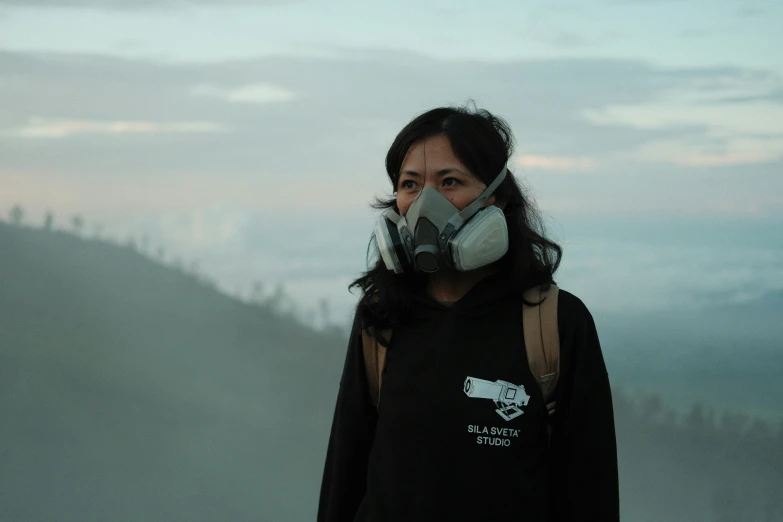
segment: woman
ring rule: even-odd
[[[318,518],[321,522],[376,521],[610,521],[619,519],[618,473],[611,392],[608,377],[592,316],[580,299],[561,289],[557,309],[560,343],[560,375],[554,395],[558,408],[551,417],[528,365],[521,322],[522,290],[552,283],[561,258],[561,247],[542,236],[539,216],[506,167],[512,152],[512,134],[506,123],[488,112],[457,108],[438,108],[418,116],[399,133],[387,154],[386,168],[396,196],[375,206],[387,209],[374,233],[381,255],[374,267],[351,285],[362,289],[339,390],[323,479]],[[514,383],[528,400],[513,416],[505,415],[489,401],[472,399],[463,388],[467,378]],[[389,345],[382,377],[382,400],[376,405],[371,397],[362,348],[362,331]],[[441,246],[462,223],[476,237],[444,253]],[[393,329],[390,345],[381,332]]]

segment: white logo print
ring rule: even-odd
[[[527,405],[530,398],[525,392],[524,386],[520,385],[515,385],[505,381],[499,380],[493,382],[472,377],[467,377],[464,384],[464,390],[467,396],[473,398],[492,399],[497,407],[496,411],[502,418],[509,421],[525,413],[519,408]]]

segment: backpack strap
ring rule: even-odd
[[[371,399],[373,404],[377,409],[379,405],[383,370],[385,369],[387,348],[375,339],[372,329],[364,329],[362,332],[362,342],[368,388]],[[391,340],[392,329],[381,330],[381,336],[385,339]]]
[[[535,287],[524,291],[524,300],[531,302],[537,302],[542,301],[540,305],[534,306],[523,304],[523,323],[524,337],[529,366],[541,389],[550,416],[553,414],[555,405],[554,394],[559,375],[559,359],[560,345],[557,314],[558,288],[555,284],[551,284],[548,290],[543,291],[541,287]]]

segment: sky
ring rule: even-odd
[[[508,167],[532,194],[565,252],[558,282],[597,310],[646,310],[672,306],[705,306],[719,301],[751,299],[783,287],[783,84],[783,4],[775,0],[640,0],[385,2],[282,0],[0,0],[0,217],[17,203],[26,210],[25,223],[38,226],[47,210],[55,213],[56,225],[67,229],[74,213],[84,216],[87,234],[101,233],[118,241],[146,236],[151,245],[164,247],[169,258],[195,264],[229,293],[247,294],[254,281],[282,285],[304,309],[325,298],[332,304],[334,320],[345,321],[355,300],[345,286],[366,268],[367,245],[376,215],[368,206],[373,196],[390,194],[383,158],[396,133],[417,114],[435,106],[474,102],[509,121],[517,146]]]

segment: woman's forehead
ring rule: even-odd
[[[466,171],[467,169],[455,154],[447,138],[442,135],[437,135],[420,141],[413,144],[409,149],[403,161],[401,168],[401,172],[409,170],[421,173],[434,169],[439,170],[445,167],[451,167]]]

